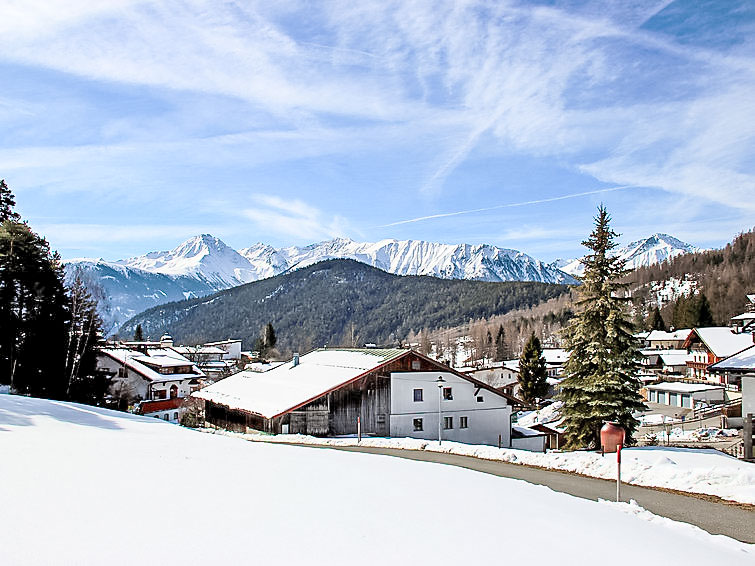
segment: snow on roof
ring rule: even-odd
[[[751,303],[755,304],[755,294],[749,294],[748,293],[747,298]]]
[[[728,358],[709,367],[710,371],[755,371],[755,345],[750,347]]]
[[[700,339],[717,357],[722,358],[731,356],[753,345],[753,335],[749,333],[736,333],[727,327],[710,327],[706,328],[696,328],[694,331]]]
[[[658,330],[652,330],[645,340],[649,341],[658,341],[681,340],[685,340],[691,332],[691,329],[681,329],[671,332],[662,331]]]
[[[545,436],[546,434],[540,431],[535,430],[531,428],[522,426],[518,426],[514,425],[516,426],[512,426],[512,432],[515,436],[522,437],[526,437]]]
[[[723,390],[722,386],[707,385],[703,384],[678,382],[663,382],[658,384],[645,386],[649,390],[655,390],[675,392],[688,393],[715,390]]]
[[[747,312],[733,317],[730,319],[734,321],[737,320],[750,320],[755,319],[755,312]]]
[[[299,363],[288,362],[266,372],[244,371],[229,377],[192,394],[193,396],[236,409],[252,412],[267,418],[272,418],[320,396],[408,352],[404,349],[318,349],[299,358]]]
[[[187,359],[171,349],[156,348],[148,350],[149,355],[127,348],[102,348],[100,351],[151,381],[179,381],[205,376],[202,372]],[[147,363],[161,367],[178,367],[188,365],[192,366],[192,373],[174,374],[162,374],[148,366]]]
[[[684,365],[687,361],[691,361],[694,355],[689,353],[685,350],[661,350],[657,352],[663,364],[667,366],[676,365]]]
[[[172,349],[182,355],[193,355],[226,354],[226,351],[220,348],[212,346],[208,346],[173,346]]]
[[[569,352],[562,348],[545,348],[542,350],[542,354],[547,364],[559,364],[564,363],[568,360],[569,356]]]

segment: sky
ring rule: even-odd
[[[195,234],[209,233],[238,249],[261,241],[275,246],[302,245],[339,236],[368,242],[389,238],[494,245],[518,249],[544,260],[580,256],[598,204],[606,204],[623,244],[661,231],[701,247],[719,247],[755,225],[755,9],[753,1],[457,1],[297,1],[111,0],[4,0],[0,6],[0,175],[15,193],[20,214],[64,256],[115,259],[171,248]]]

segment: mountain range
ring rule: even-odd
[[[203,234],[189,239],[170,251],[154,252],[124,260],[76,259],[66,261],[66,273],[68,277],[80,276],[98,299],[106,333],[111,334],[125,321],[146,309],[169,302],[202,296],[304,267],[329,259],[351,259],[397,275],[427,275],[445,279],[461,279],[498,282],[507,281],[526,281],[563,284],[578,284],[579,260],[545,263],[519,251],[490,245],[445,244],[414,240],[384,240],[373,243],[362,243],[340,238],[300,247],[275,248],[262,242],[236,251],[214,236]],[[695,248],[663,234],[657,234],[627,247],[627,253],[643,265],[662,260]]]

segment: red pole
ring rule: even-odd
[[[620,497],[621,483],[621,456],[622,444],[617,445],[617,482],[616,501],[619,502],[621,501]]]

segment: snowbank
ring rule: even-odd
[[[207,564],[298,563],[304,558],[308,564],[498,564],[505,555],[505,562],[603,565],[609,555],[614,566],[723,563],[732,566],[754,563],[755,547],[727,538],[690,530],[690,526],[670,521],[649,522],[641,510],[633,512],[555,492],[548,488],[453,467],[378,456],[248,442],[224,436],[203,434],[153,419],[71,404],[2,395],[0,399],[0,478],[0,564]],[[639,544],[623,544],[617,553],[615,537],[595,534],[621,533],[621,541],[643,541]],[[545,517],[550,527],[546,539],[537,527]]]
[[[755,464],[744,462],[713,449],[693,449],[653,446],[623,449],[622,454],[622,478],[624,482],[645,486],[660,487],[716,496],[729,500],[745,503],[755,504]],[[445,441],[440,446],[437,442],[407,438],[363,438],[361,445],[378,447],[441,452],[573,472],[599,478],[616,479],[615,456],[586,451],[537,453],[524,450],[501,448],[483,445],[471,445]],[[248,434],[240,435],[249,440],[262,442],[344,446],[357,445],[357,438],[319,438],[302,435],[278,435]],[[222,431],[207,430],[221,434],[236,434]]]

